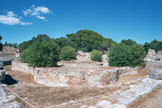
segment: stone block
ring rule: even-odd
[[[152,69],[150,69],[149,72],[149,78],[153,79],[162,80],[162,69],[154,68]]]

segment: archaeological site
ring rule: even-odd
[[[0,108],[162,108],[162,23],[162,0],[0,0]]]
[[[57,67],[36,67],[30,66],[26,63],[22,63],[22,62],[18,60],[19,54],[8,52],[2,52],[2,56],[1,61],[5,61],[5,58],[12,58],[9,60],[13,64],[7,64],[4,67],[5,71],[8,71],[4,74],[10,75],[14,78],[8,78],[11,82],[9,83],[16,82],[13,84],[1,85],[1,95],[3,99],[0,101],[0,105],[4,108],[41,108],[99,108],[97,107],[106,108],[134,108],[134,104],[142,97],[150,93],[160,86],[162,83],[161,78],[162,80],[162,54],[160,51],[157,53],[153,50],[150,49],[146,58],[145,57],[146,64],[145,68],[135,67],[117,67],[109,66],[107,54],[103,54],[102,57],[103,58],[102,62],[98,62],[90,60],[90,53],[79,51],[77,53],[76,60],[66,61],[59,61]],[[0,72],[3,74],[3,71]]]

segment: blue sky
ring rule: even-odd
[[[158,39],[158,40],[162,41],[162,0],[0,0],[0,34],[4,37],[2,42],[19,43],[23,41],[31,39],[33,36],[37,36],[39,34],[46,34],[53,38],[58,38],[56,37],[64,36],[69,33],[73,33],[81,29],[88,29],[93,30],[101,34],[105,37],[111,38],[118,42],[122,39],[133,39],[139,43],[143,43],[147,41],[149,42],[154,39]]]

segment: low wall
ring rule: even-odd
[[[107,85],[108,84],[116,82],[120,77],[125,76],[130,74],[134,74],[138,73],[133,69],[128,67],[117,68],[113,68],[105,67],[101,66],[94,62],[75,62],[75,61],[71,63],[70,62],[66,64],[65,62],[64,65],[65,66],[59,67],[45,68],[29,67],[26,63],[22,63],[17,61],[13,61],[12,64],[12,70],[17,71],[19,71],[32,74],[34,76],[34,80],[39,83],[44,85],[53,87],[56,86],[72,86],[76,85],[85,86],[95,86],[102,87]]]
[[[15,71],[19,71],[31,74],[33,75],[34,71],[34,67],[29,67],[27,63],[23,63],[16,61],[12,61],[12,68],[11,69]]]

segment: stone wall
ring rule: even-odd
[[[17,71],[19,71],[31,74],[33,75],[34,71],[34,67],[27,66],[29,65],[26,63],[22,63],[18,61],[12,61],[12,70]]]
[[[17,48],[12,47],[8,46],[4,46],[2,51],[6,53],[12,53],[10,52],[16,53],[17,52]]]
[[[34,80],[39,83],[44,85],[53,87],[56,86],[93,86],[102,87],[107,85],[108,84],[116,82],[119,78],[128,75],[137,74],[137,70],[136,72],[133,68],[125,67],[120,68],[112,67],[104,67],[99,64],[101,63],[95,62],[80,62],[76,60],[77,61],[63,62],[59,63],[64,65],[62,65],[62,67],[43,68],[34,67],[30,67],[25,63],[21,63],[17,61],[13,61],[12,64],[12,70],[17,71],[19,71],[32,74],[34,76]]]

